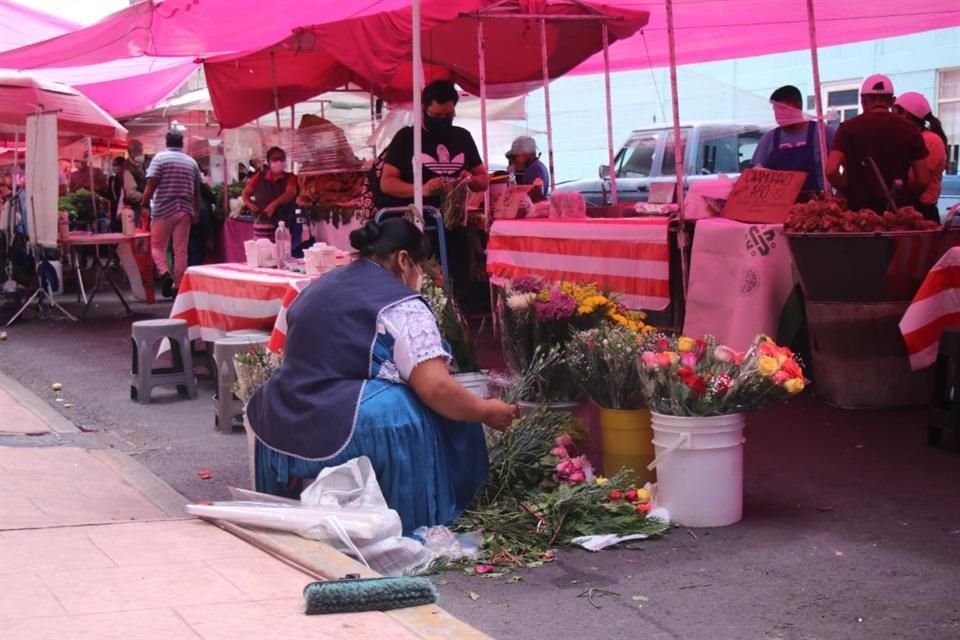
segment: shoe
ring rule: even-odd
[[[162,286],[161,291],[162,295],[166,298],[172,298],[174,295],[174,282],[172,276],[168,273],[161,277]]]

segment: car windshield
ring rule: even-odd
[[[644,135],[631,139],[619,157],[617,172],[617,177],[624,178],[650,177],[653,167],[653,160],[657,144],[657,137],[653,135]]]

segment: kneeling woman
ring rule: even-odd
[[[355,230],[349,239],[362,258],[315,281],[290,305],[284,362],[274,376],[257,390],[247,405],[248,420],[256,435],[255,470],[257,491],[297,498],[305,480],[314,478],[324,467],[335,466],[362,455],[369,456],[388,504],[400,514],[405,535],[422,526],[451,523],[471,502],[487,476],[488,463],[481,422],[503,431],[515,417],[515,408],[497,400],[483,400],[473,395],[448,374],[448,359],[436,321],[424,300],[415,293],[427,250],[423,233],[403,218],[392,218]]]

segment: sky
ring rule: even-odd
[[[112,13],[129,5],[128,0],[13,0],[19,4],[25,5],[42,12],[55,15],[84,25],[91,24]]]

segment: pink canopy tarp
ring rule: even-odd
[[[0,0],[0,50],[10,50],[59,36],[65,33],[79,29],[80,25],[64,19],[37,11],[29,7],[11,0]]]
[[[216,57],[205,62],[205,71],[215,111],[222,126],[237,127],[277,108],[285,107],[352,82],[391,101],[406,102],[411,99],[412,83],[411,10],[403,9],[342,22],[313,26],[299,30],[278,44],[247,55]],[[630,36],[646,23],[647,13],[591,5],[579,2],[524,0],[491,3],[480,0],[456,0],[443,4],[433,4],[422,9],[422,51],[426,80],[451,79],[476,96],[480,91],[478,24],[483,20],[486,43],[486,81],[489,97],[500,98],[521,95],[543,84],[539,20],[522,19],[522,15],[548,15],[546,43],[550,78],[561,77],[603,47],[601,21],[607,22],[611,42]]]
[[[139,112],[152,106],[167,96],[184,82],[199,66],[193,57],[163,58],[139,57],[118,59],[99,64],[80,66],[58,66],[32,71],[33,76],[64,83],[75,88],[114,116],[121,116]],[[0,50],[6,51],[54,38],[81,29],[81,25],[64,20],[56,16],[40,12],[11,0],[0,0]]]
[[[673,8],[677,47],[677,64],[681,65],[809,49],[807,4],[801,0],[787,1],[755,0],[674,0]],[[847,0],[814,0],[818,47],[832,46],[960,26],[960,1],[937,3],[926,0],[871,0],[867,2],[851,2]],[[668,38],[664,2],[645,2],[641,0],[610,0],[609,6],[651,11],[649,24],[635,36],[610,47],[610,70],[617,71],[669,66]],[[599,55],[574,70],[577,75],[603,72],[603,60]]]
[[[144,0],[111,15],[93,25],[52,39],[0,54],[0,67],[27,69],[90,65],[123,58],[148,56],[163,57],[198,57],[256,50],[280,41],[298,27],[339,21],[410,6],[409,0],[378,0],[370,2],[352,2],[345,0]],[[447,0],[424,0],[422,5],[445,4]]]
[[[127,132],[117,121],[86,97],[69,86],[24,74],[0,70],[0,124],[22,127],[26,124],[26,117],[40,111],[57,113],[58,127],[60,131],[108,139],[125,137]]]

